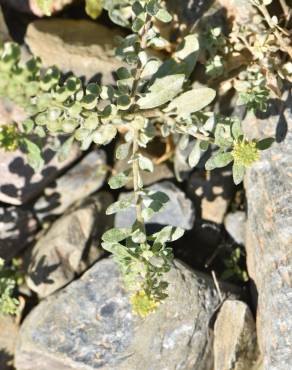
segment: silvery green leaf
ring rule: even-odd
[[[25,147],[27,154],[27,159],[28,163],[34,170],[36,172],[40,171],[44,164],[44,162],[40,148],[34,143],[28,139],[24,138],[23,141],[22,141]]]
[[[123,160],[128,157],[130,148],[131,147],[131,143],[124,143],[119,145],[116,151],[116,158],[120,160]]]
[[[105,145],[111,142],[116,135],[117,133],[117,129],[115,126],[108,124],[106,124],[101,126],[96,130],[94,131],[92,135],[92,139],[96,144]]]
[[[97,117],[95,116],[90,116],[84,120],[83,125],[84,128],[90,130],[94,130],[99,126],[99,122]]]
[[[65,160],[69,157],[70,151],[72,147],[72,145],[74,141],[74,138],[75,137],[71,136],[62,144],[58,152],[58,160],[61,162]]]
[[[123,258],[132,257],[130,253],[128,251],[126,247],[119,243],[105,242],[103,242],[102,245],[103,249],[111,253],[115,256],[119,258]]]
[[[140,169],[145,171],[152,172],[154,171],[154,167],[152,161],[148,158],[141,155],[139,155],[138,162],[139,160],[139,165]]]
[[[175,97],[181,90],[184,82],[185,76],[182,74],[178,74],[176,75],[170,75],[160,78],[156,78],[152,85],[149,88],[149,92],[146,93],[145,96],[140,98],[137,102],[141,109],[149,109],[157,107],[162,105],[166,103]]]
[[[138,227],[139,228],[137,228],[132,232],[131,237],[134,243],[145,243],[146,239],[146,236],[142,229]]]
[[[99,95],[101,92],[101,88],[98,84],[94,83],[89,83],[86,87],[86,94],[90,94],[92,95],[99,96]]]
[[[27,134],[31,133],[34,127],[34,123],[32,119],[26,119],[23,123],[23,125],[22,123],[25,133]]]
[[[206,170],[212,170],[216,168],[221,168],[226,166],[233,161],[233,157],[231,153],[229,152],[225,153],[221,153],[213,155],[208,161],[207,161],[205,166]]]
[[[82,141],[88,137],[89,137],[91,132],[89,130],[82,128],[80,128],[76,130],[74,135],[76,140],[81,141]]]
[[[89,95],[86,95],[82,98],[81,103],[82,107],[86,109],[91,110],[95,108],[97,104],[97,100],[98,100],[97,96],[92,94],[87,94]]]
[[[237,119],[235,119],[232,125],[231,131],[232,133],[233,138],[236,140],[238,140],[243,134],[243,130],[242,130],[240,121]]]
[[[129,173],[131,172],[128,170],[125,171],[120,173],[110,178],[109,182],[108,182],[111,189],[118,189],[126,185],[130,180]]]
[[[62,129],[64,133],[73,133],[78,126],[78,122],[76,120],[72,119],[67,119],[69,120],[64,120],[62,123]]]
[[[193,148],[189,156],[188,162],[189,162],[190,167],[194,168],[199,163],[201,156],[201,150],[200,146],[201,142],[198,140],[197,140],[193,147]]]
[[[134,196],[130,196],[128,197],[127,197],[115,202],[108,207],[106,211],[106,214],[109,215],[114,214],[120,211],[124,210],[133,206],[134,198]]]
[[[160,66],[162,62],[156,59],[152,59],[148,61],[141,75],[141,78],[145,79],[149,79],[158,71],[159,67]]]
[[[175,53],[175,57],[181,59],[179,60],[184,60],[189,56],[195,53],[198,53],[200,48],[199,43],[198,36],[195,34],[192,34],[185,36],[182,42],[179,46],[178,49]]]
[[[241,183],[243,181],[245,173],[245,167],[242,165],[236,162],[234,162],[232,169],[233,175],[233,179],[235,184],[237,185]]]
[[[113,243],[122,241],[123,240],[130,236],[132,232],[132,230],[128,228],[112,228],[105,232],[102,236],[102,240],[105,242]]]
[[[172,242],[177,240],[182,237],[185,231],[184,229],[178,227],[166,226],[160,231],[152,236],[154,239],[155,237],[155,243],[164,244],[168,242]]]
[[[118,109],[123,110],[127,110],[129,108],[131,104],[131,100],[129,96],[127,95],[122,95],[118,97],[117,102]]]
[[[215,90],[208,88],[197,88],[199,89],[194,89],[186,92],[177,97],[173,100],[171,102],[165,110],[165,111],[169,112],[175,110],[175,113],[179,116],[185,117],[190,115],[192,113],[199,111],[211,103],[214,99],[216,95]]]
[[[172,18],[171,14],[165,9],[161,9],[156,13],[155,17],[162,22],[167,23],[171,22]]]

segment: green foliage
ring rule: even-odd
[[[0,258],[0,313],[6,315],[15,315],[18,311],[19,303],[17,299],[13,297],[14,292],[16,285],[17,280],[17,276],[15,273],[14,269],[10,269],[6,268],[4,264],[4,260]]]
[[[238,246],[231,253],[231,255],[223,260],[225,267],[225,269],[222,275],[221,274],[221,279],[226,280],[231,279],[235,279],[244,282],[248,282],[249,278],[247,271],[241,267],[241,263],[243,258],[245,255],[244,251]]]
[[[156,137],[172,137],[178,143],[176,148],[182,152],[190,145],[192,150],[187,151],[185,160],[194,168],[209,148],[211,155],[206,164],[206,170],[224,167],[233,163],[233,175],[236,185],[242,181],[246,168],[259,158],[259,151],[267,149],[272,143],[271,139],[250,142],[244,136],[239,119],[223,117],[208,110],[216,97],[216,91],[208,87],[191,84],[189,79],[199,58],[204,54],[208,74],[213,77],[224,75],[226,71],[225,58],[237,48],[222,33],[221,29],[207,30],[202,37],[195,33],[184,37],[171,57],[163,61],[147,52],[152,47],[162,48],[167,43],[160,34],[155,21],[170,22],[172,17],[159,0],[111,0],[97,1],[87,0],[85,9],[94,19],[101,11],[101,6],[109,12],[109,16],[115,23],[132,28],[133,33],[121,40],[115,54],[128,65],[118,70],[116,86],[100,86],[94,83],[83,86],[81,80],[73,76],[63,80],[58,70],[54,67],[41,72],[39,59],[35,58],[24,64],[20,61],[20,48],[12,43],[5,44],[0,54],[0,95],[12,100],[26,111],[29,117],[22,125],[3,126],[0,136],[0,145],[8,150],[13,150],[18,146],[27,152],[29,164],[39,171],[43,162],[38,141],[49,135],[55,138],[64,134],[67,140],[59,148],[59,157],[65,159],[73,142],[77,142],[82,150],[87,150],[92,144],[108,145],[120,131],[126,132],[123,143],[117,148],[116,157],[129,161],[130,169],[113,175],[108,182],[111,189],[119,189],[133,181],[134,193],[109,206],[106,212],[109,216],[133,206],[136,211],[136,220],[130,228],[108,230],[103,236],[103,248],[113,254],[122,271],[126,285],[131,293],[131,302],[136,313],[143,317],[155,310],[167,296],[168,285],[166,275],[172,265],[173,253],[169,245],[183,235],[183,230],[167,226],[154,235],[147,235],[144,224],[164,208],[169,199],[165,193],[146,191],[143,186],[142,171],[152,172],[154,168],[153,160],[140,152]],[[237,84],[241,100],[249,110],[266,109],[268,96],[265,79],[260,70],[250,69]],[[48,15],[51,8],[50,0],[39,2]]]

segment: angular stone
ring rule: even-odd
[[[46,188],[44,192],[44,196],[40,197],[34,205],[34,211],[36,212],[38,219],[42,220],[49,216],[54,216],[62,214],[69,206],[93,193],[102,187],[107,173],[106,164],[106,153],[102,150],[96,150],[88,154],[78,163],[71,169],[67,171],[64,175],[59,178],[51,185]]]
[[[170,226],[180,227],[187,230],[192,229],[193,225],[194,225],[195,215],[192,203],[179,188],[169,181],[163,181],[165,182],[158,183],[148,187],[147,189],[153,191],[161,191],[168,195],[169,201],[163,210],[152,217],[146,224],[172,225]],[[129,227],[134,223],[136,215],[135,210],[133,207],[115,214],[115,227]],[[122,193],[118,199],[122,199],[130,194],[128,193]]]
[[[257,319],[259,343],[264,356],[265,369],[274,370],[289,370],[292,362],[292,318],[291,314],[292,300],[292,195],[292,136],[291,91],[286,91],[281,101],[273,100],[270,110],[259,118],[248,115],[244,122],[247,133],[251,136],[271,136],[276,137],[276,141],[269,150],[262,152],[261,158],[248,172],[245,181],[248,209],[247,238],[246,248],[249,274],[255,283],[258,294],[258,308]]]
[[[245,212],[241,211],[235,211],[237,212],[227,214],[226,218],[225,216],[224,224],[227,231],[237,244],[241,244],[244,245],[245,243],[246,229],[246,216]]]
[[[43,149],[45,164],[40,173],[34,173],[33,169],[27,164],[25,154],[19,150],[12,152],[6,152],[0,148],[0,171],[1,175],[0,182],[0,201],[6,203],[17,205],[25,203],[39,195],[48,184],[57,177],[57,175],[75,160],[80,154],[78,147],[74,145],[68,157],[65,161],[61,162],[58,161],[56,153],[47,147]]]
[[[14,368],[13,366],[14,354],[19,327],[14,317],[9,316],[0,316],[0,370],[13,370]]]
[[[100,193],[83,202],[79,207],[55,221],[45,235],[41,237],[32,250],[32,255],[28,270],[27,283],[30,289],[37,293],[39,297],[43,298],[53,293],[73,280],[74,276],[83,272],[94,262],[103,255],[103,251],[100,247],[101,236],[107,229],[112,227],[112,218],[105,215],[105,210],[113,200],[110,194],[106,193]]]
[[[209,336],[208,324],[219,302],[213,281],[205,275],[193,272],[177,261],[168,275],[169,287],[169,298],[153,313],[143,320],[132,314],[128,296],[124,289],[117,265],[110,259],[103,259],[95,265],[77,281],[72,283],[59,293],[50,297],[39,304],[30,314],[22,325],[16,353],[16,370],[32,370],[32,365],[39,370],[91,370],[95,369],[108,370],[175,370],[213,370],[213,357],[211,353],[212,335]]]
[[[121,33],[117,31],[91,21],[85,20],[55,19],[42,19],[30,23],[28,27],[25,40],[33,54],[40,57],[42,60],[44,67],[55,65],[65,73],[72,72],[77,76],[84,76],[87,80],[97,75],[101,75],[103,84],[109,84],[114,82],[112,73],[123,65],[114,55],[114,40],[116,36],[121,36]]]
[[[222,170],[213,170],[208,177],[205,170],[195,171],[189,179],[187,189],[187,193],[191,199],[193,199],[195,204],[196,210],[202,219],[220,224],[222,223],[230,202],[235,192],[235,187],[232,178],[232,171],[224,169]]]
[[[233,300],[228,300],[223,303],[216,320],[214,330],[214,370],[253,370],[257,367],[259,351],[258,353],[256,330],[255,322],[249,308],[244,302]]]
[[[38,227],[37,222],[30,210],[26,210],[18,207],[10,206],[12,207],[3,208],[5,207],[0,208],[0,257],[7,261],[11,260],[14,257],[28,244],[33,241]]]

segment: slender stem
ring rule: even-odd
[[[139,130],[135,128],[134,130],[133,143],[133,159],[132,164],[133,178],[134,194],[135,198],[136,214],[137,221],[144,230],[145,232],[145,224],[144,219],[142,213],[142,199],[140,193],[140,175],[138,153],[139,155]],[[137,98],[137,94],[139,83],[143,70],[143,66],[140,59],[137,64],[132,87],[131,93],[130,95],[134,102],[133,106],[135,110],[135,105]],[[141,50],[145,50],[147,47],[147,34],[151,25],[151,17],[147,16],[145,24],[139,34],[140,36],[140,44]],[[135,111],[132,115],[132,119],[135,119]]]
[[[145,223],[142,214],[142,199],[140,195],[140,177],[139,164],[137,156],[139,151],[138,141],[139,133],[137,129],[134,130],[133,147],[133,160],[132,164],[133,176],[133,182],[135,201],[136,210],[136,214],[137,220],[142,227],[145,228]]]
[[[287,45],[283,39],[282,36],[278,30],[273,23],[272,19],[265,5],[257,5],[258,9],[260,10],[269,26],[273,31],[274,34],[278,40],[281,47],[284,51],[288,53],[291,58],[292,58],[292,48]]]

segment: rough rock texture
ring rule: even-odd
[[[0,370],[14,370],[13,363],[13,359],[18,332],[19,328],[14,318],[10,316],[0,316]]]
[[[233,213],[230,213],[225,217],[224,224],[227,231],[237,244],[244,244],[245,242],[246,228],[246,216],[245,212],[241,211],[237,211]]]
[[[205,171],[195,171],[188,181],[187,192],[191,199],[193,199],[195,204],[196,210],[202,219],[220,224],[222,223],[230,202],[235,192],[235,187],[232,178],[232,172],[229,170],[223,169],[225,170],[213,170],[208,178]]]
[[[121,33],[91,21],[83,20],[55,19],[40,20],[30,23],[27,30],[26,37],[26,41],[32,53],[41,58],[45,67],[55,65],[60,68],[63,72],[72,72],[78,76],[85,76],[88,80],[97,75],[102,75],[102,83],[107,84],[113,82],[112,72],[122,66],[121,62],[114,56],[114,40],[116,36],[121,35]]]
[[[35,234],[37,230],[37,222],[33,215],[31,211],[12,206],[5,208],[4,207],[0,208],[0,258],[2,258],[9,261],[23,248],[34,239]]]
[[[25,154],[18,150],[14,152],[6,152],[0,148],[0,171],[1,175],[0,180],[0,201],[11,204],[18,205],[25,203],[39,195],[47,184],[51,182],[58,174],[62,170],[74,161],[80,154],[78,147],[74,145],[67,159],[63,162],[59,162],[55,153],[50,149],[43,149],[44,152],[45,164],[40,173],[34,173],[33,169],[27,164]]]
[[[33,247],[31,261],[29,267],[27,281],[28,286],[41,297],[46,297],[67,284],[72,281],[75,275],[83,272],[94,262],[102,256],[103,252],[100,248],[100,240],[101,236],[108,228],[112,227],[112,218],[105,215],[105,210],[113,200],[110,194],[106,193],[101,193],[88,199],[76,209],[58,219],[50,228],[45,235],[40,238],[37,244]]]
[[[252,5],[251,2],[244,0],[217,0],[222,6],[226,8],[228,15],[234,17],[239,24],[246,24],[250,22],[252,18],[252,17],[256,12],[256,11]]]
[[[209,322],[218,303],[218,298],[212,280],[204,275],[194,273],[178,261],[167,277],[170,283],[169,298],[158,309],[155,313],[142,320],[132,314],[127,294],[124,290],[117,266],[112,259],[104,259],[97,263],[79,280],[71,284],[59,293],[50,297],[39,304],[27,318],[22,326],[16,353],[16,370],[32,370],[32,365],[39,370],[91,370],[95,369],[108,370],[213,370],[211,350],[212,338],[208,331]]]
[[[103,184],[107,173],[106,164],[106,153],[102,150],[98,150],[90,153],[84,157],[81,161],[59,178],[50,186],[45,189],[44,196],[38,199],[34,206],[37,217],[41,220],[48,216],[59,215],[63,213],[70,206],[77,201],[83,199],[99,189]]]
[[[223,303],[216,320],[214,330],[214,370],[252,370],[257,366],[258,354],[259,354],[257,345],[256,326],[251,312],[249,308],[244,302],[233,300],[228,300]]]
[[[149,224],[170,225],[183,228],[188,230],[192,229],[195,219],[195,215],[192,203],[179,188],[169,181],[163,181],[165,182],[158,183],[148,187],[147,189],[155,191],[161,191],[168,195],[169,201],[163,210],[152,217],[147,223]],[[134,223],[135,217],[135,208],[130,208],[115,215],[115,227],[129,227]],[[118,199],[121,199],[130,193],[122,193]]]
[[[264,355],[265,370],[290,370],[292,362],[292,317],[291,313],[292,301],[292,170],[292,136],[291,91],[284,93],[283,99],[284,103],[275,102],[269,112],[260,119],[250,116],[245,119],[246,131],[269,136],[276,136],[277,142],[268,150],[262,153],[262,158],[249,171],[246,177],[245,184],[247,192],[248,210],[247,240],[246,244],[249,274],[256,284],[258,295],[258,333],[260,346]]]

